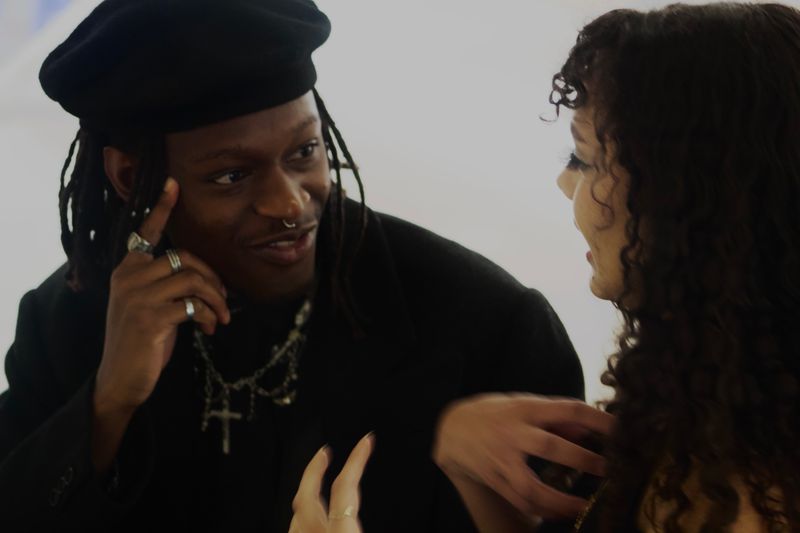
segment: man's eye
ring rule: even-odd
[[[219,175],[213,179],[214,183],[222,185],[229,185],[237,182],[243,179],[246,175],[244,171],[238,170],[226,172],[223,174]]]
[[[311,158],[315,153],[320,143],[316,140],[302,146],[299,150],[296,151],[290,159],[293,160],[302,160]]]

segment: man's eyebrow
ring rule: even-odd
[[[216,159],[228,157],[246,157],[252,155],[252,151],[247,149],[241,145],[235,145],[226,147],[203,154],[192,160],[195,163],[200,163]]]
[[[316,115],[308,115],[305,119],[298,123],[298,125],[293,128],[292,133],[296,134],[307,128],[309,126],[317,123],[321,119]]]
[[[241,145],[235,145],[222,148],[199,156],[192,161],[195,163],[200,163],[216,159],[227,157],[249,157],[254,155],[253,151]],[[295,126],[291,130],[291,134],[295,135],[301,132],[310,126],[319,122],[319,117],[315,115],[309,115]]]

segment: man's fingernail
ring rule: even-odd
[[[166,181],[165,182],[164,188],[164,192],[169,192],[173,189],[175,181],[172,177],[168,177]]]

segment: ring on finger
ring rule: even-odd
[[[127,241],[127,248],[129,252],[137,252],[152,255],[154,250],[154,246],[135,231],[134,231],[129,234]]]
[[[193,319],[195,315],[195,307],[193,301],[189,298],[185,298],[184,300],[186,315],[188,319],[193,320]]]
[[[329,515],[329,520],[342,520],[346,518],[353,518],[355,509],[353,505],[349,505],[351,506],[346,507],[343,512],[339,513],[335,512],[331,512]]]
[[[166,255],[169,261],[170,267],[173,274],[179,273],[183,268],[181,260],[179,254],[173,249],[166,249]]]

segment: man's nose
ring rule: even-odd
[[[255,212],[262,216],[278,219],[284,219],[290,221],[295,221],[301,217],[305,206],[310,199],[310,194],[302,188],[301,183],[285,172],[281,171],[276,171],[267,176],[260,177],[253,195],[253,208]]]

